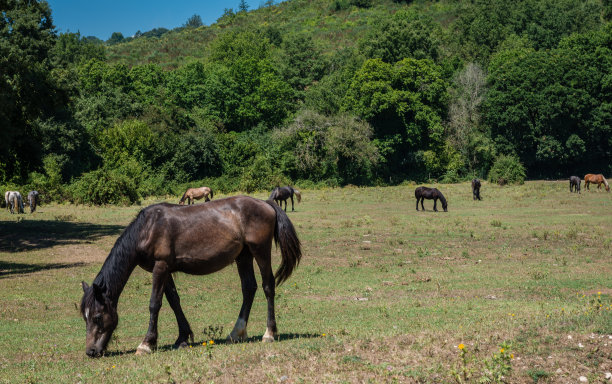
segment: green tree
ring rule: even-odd
[[[200,15],[195,14],[189,18],[188,19],[184,25],[185,27],[190,28],[196,28],[202,26],[203,24],[202,20]]]
[[[405,169],[415,168],[417,151],[430,149],[438,151],[444,146],[444,128],[442,122],[446,116],[447,86],[441,74],[441,68],[429,60],[405,59],[392,65],[384,62],[380,59],[370,59],[356,72],[346,96],[344,108],[353,111],[370,122],[375,130],[375,136],[379,150],[386,162],[386,175],[405,175]]]
[[[50,54],[56,39],[49,6],[45,1],[4,1],[0,13],[0,120],[2,124],[0,131],[0,164],[4,168],[6,177],[23,180],[29,172],[43,165],[39,131],[35,121],[44,120],[53,116],[65,100],[65,96],[49,75],[51,67]]]
[[[245,13],[248,11],[249,7],[249,6],[246,1],[247,0],[240,0],[238,7],[239,12],[243,12]]]
[[[122,33],[120,32],[113,32],[111,36],[106,42],[107,44],[112,45],[117,44],[121,42],[125,39]]]
[[[438,29],[430,18],[417,11],[410,9],[396,12],[392,17],[381,17],[376,20],[373,27],[360,44],[367,58],[379,58],[388,63],[394,63],[405,58],[427,59],[427,58],[436,60],[439,56]]]

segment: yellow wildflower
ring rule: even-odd
[[[458,345],[458,349],[463,350],[465,347],[463,343],[462,343]]]
[[[214,340],[210,340],[209,343],[211,345],[215,344],[214,343]]]
[[[514,357],[513,353],[512,355],[511,353],[510,358],[513,359]]]
[[[500,349],[500,353],[502,353],[503,354],[505,350],[506,349],[502,348]]]

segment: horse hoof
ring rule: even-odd
[[[238,343],[246,341],[248,337],[247,336],[246,332],[245,332],[241,335],[232,334],[228,335],[228,336],[226,340],[230,343]]]
[[[141,343],[138,347],[136,351],[135,355],[141,355],[150,354],[152,353],[152,349],[147,344]]]
[[[262,338],[262,342],[265,343],[270,343],[275,341],[274,338],[274,337],[266,335],[265,334]]]
[[[181,349],[186,348],[190,345],[186,342],[188,341],[180,341],[182,342],[176,341],[173,347],[175,349]]]

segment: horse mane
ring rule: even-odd
[[[184,201],[187,193],[188,192],[190,188],[187,188],[187,189],[184,193],[179,202],[179,203]]]
[[[437,189],[436,190],[437,192],[439,196],[438,196],[444,208],[445,207],[447,206],[447,202],[446,199],[442,193]]]
[[[606,187],[609,187],[609,185],[606,179],[603,175],[603,174],[601,175],[604,183]]]
[[[120,281],[124,276],[129,275],[129,269],[132,263],[128,262],[128,259],[137,252],[137,248],[140,241],[140,234],[147,221],[145,210],[140,211],[136,218],[129,224],[120,236],[115,243],[93,283],[104,289],[109,297],[117,298],[124,286],[125,282]]]

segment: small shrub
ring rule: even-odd
[[[494,227],[501,227],[502,225],[501,221],[497,220],[494,220],[490,222],[490,225]]]
[[[513,184],[523,184],[526,176],[524,168],[517,157],[513,156],[503,156],[498,157],[490,171],[488,178],[490,182],[500,184],[498,185]]]
[[[136,183],[131,178],[117,170],[110,170],[102,168],[97,170],[83,174],[82,177],[68,187],[72,202],[79,204],[95,205],[114,204],[130,205],[139,201],[139,196]]]

